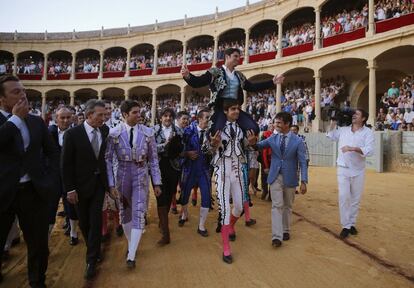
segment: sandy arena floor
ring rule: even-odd
[[[379,174],[372,172],[367,173],[366,189],[363,196],[358,224],[359,234],[343,241],[336,236],[340,231],[337,201],[336,169],[328,168],[311,168],[308,195],[298,195],[295,200],[292,238],[279,249],[272,249],[270,235],[270,203],[253,196],[254,206],[251,210],[252,218],[258,219],[254,227],[245,227],[242,220],[236,225],[237,239],[232,245],[234,264],[228,265],[221,261],[221,238],[215,231],[217,214],[215,210],[209,214],[208,224],[209,237],[203,238],[196,233],[198,221],[198,206],[190,208],[190,220],[181,228],[177,226],[178,216],[170,215],[172,244],[159,248],[156,243],[160,236],[158,230],[154,199],[150,206],[150,222],[141,242],[137,256],[137,266],[135,270],[127,270],[124,258],[127,248],[125,237],[119,238],[113,233],[112,238],[103,246],[105,258],[94,281],[87,284],[83,279],[85,250],[83,239],[77,247],[71,247],[61,228],[61,219],[51,238],[49,265],[47,276],[48,287],[169,287],[296,287],[414,287],[414,175],[390,173]],[[11,258],[4,266],[5,279],[1,286],[5,288],[27,287],[25,245],[21,244],[11,249]]]

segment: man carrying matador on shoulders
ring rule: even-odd
[[[225,52],[225,62],[223,66],[219,68],[213,67],[200,76],[196,76],[190,73],[186,65],[182,65],[181,74],[188,85],[194,88],[199,88],[209,85],[211,92],[211,97],[208,107],[214,107],[214,113],[211,118],[210,127],[210,133],[214,135],[217,130],[222,130],[226,124],[226,118],[222,107],[223,99],[232,99],[237,100],[240,106],[244,103],[244,98],[243,90],[250,92],[255,92],[270,89],[275,89],[275,85],[282,83],[284,79],[283,75],[275,75],[272,80],[256,83],[252,83],[240,72],[234,69],[239,64],[240,56],[240,50],[236,48],[228,48]],[[240,115],[237,122],[243,131],[253,130],[256,135],[259,133],[259,126],[249,114],[240,110]]]

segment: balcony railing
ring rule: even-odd
[[[364,38],[366,34],[365,27],[363,27],[350,32],[343,33],[329,37],[323,39],[322,43],[323,47],[327,47],[340,44],[343,43],[359,39]]]

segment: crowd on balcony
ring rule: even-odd
[[[278,39],[278,38],[275,32],[271,34],[266,34],[263,36],[251,39],[249,41],[248,51],[249,55],[252,55],[265,53],[275,51],[277,51]]]
[[[375,2],[375,12],[374,17],[376,21],[380,21],[393,18],[397,18],[403,15],[409,14],[414,12],[414,2],[411,0],[380,0]]]
[[[315,23],[312,23],[308,22],[299,26],[293,27],[289,29],[287,29],[283,35],[282,40],[282,48],[298,46],[299,45],[314,41],[315,37]]]
[[[88,58],[84,58],[76,59],[77,62],[76,67],[76,72],[83,73],[98,73],[99,71],[99,59],[86,57]]]
[[[376,129],[381,130],[387,129],[394,130],[414,130],[414,113],[413,109],[414,101],[414,82],[413,77],[407,76],[398,81],[391,82],[390,87],[384,94],[381,99],[379,107],[379,111],[376,118]]]
[[[2,59],[0,61],[0,75],[8,74],[12,74],[13,70],[13,65],[14,65],[12,60]]]
[[[42,74],[43,72],[43,60],[23,59],[24,60],[19,60],[17,63],[17,74]]]
[[[203,63],[211,63],[213,60],[214,51],[213,53],[213,47],[206,47],[208,48],[191,49],[187,49],[186,54],[186,61],[187,65],[193,65]]]
[[[367,27],[368,23],[368,3],[362,7],[364,8],[360,9],[356,9],[349,11],[344,9],[342,12],[325,17],[322,20],[321,27],[322,25],[322,38],[325,38],[343,33],[350,32],[363,27]]]
[[[182,51],[178,51],[180,52],[169,52],[161,53],[158,58],[158,67],[172,67],[181,66],[183,63],[183,58]]]
[[[227,42],[221,43],[218,45],[217,54],[217,59],[220,60],[224,60],[225,58],[225,50],[229,48],[238,48],[242,56],[244,55],[244,41],[234,41],[232,42]]]
[[[129,64],[130,70],[134,70],[151,69],[153,68],[153,56],[147,57],[144,55],[132,55]]]
[[[103,62],[103,71],[106,72],[110,71],[113,72],[125,71],[126,65],[127,60],[126,57],[119,56],[117,57],[109,57],[104,59]]]
[[[51,60],[48,61],[48,74],[55,75],[68,73],[69,75],[72,71],[72,69],[71,62],[51,59]]]

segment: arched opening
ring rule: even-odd
[[[89,88],[82,88],[84,89],[80,89],[74,92],[75,100],[75,105],[78,106],[79,106],[91,99],[98,99],[98,93],[96,90]]]
[[[143,43],[145,44],[141,44],[134,46],[131,50],[131,59],[129,64],[130,66],[130,76],[134,76],[151,75],[153,69],[154,63],[154,45]]]
[[[277,21],[273,20],[264,20],[254,25],[251,29],[250,38],[248,47],[249,57],[249,63],[251,63],[265,60],[274,59],[276,55],[278,40],[277,29],[278,31]],[[260,56],[253,56],[255,55],[262,55]]]
[[[183,56],[182,54],[183,50],[183,46],[181,41],[175,40],[170,40],[163,43],[159,46],[158,53],[158,69],[157,74],[163,74],[178,73],[183,62]]]
[[[114,47],[106,49],[104,53],[103,68],[103,78],[123,77],[125,74],[126,67],[127,53],[126,49],[122,47]]]
[[[321,23],[322,31],[321,36],[323,39],[323,47],[326,47],[358,39],[365,37],[365,31],[368,24],[368,5],[367,0],[344,1],[336,0],[330,0],[323,5],[321,11]]]
[[[410,118],[413,110],[414,72],[414,68],[412,64],[414,60],[414,45],[407,45],[390,49],[382,53],[376,57],[376,87],[377,113],[381,107],[387,115],[388,121],[377,121],[377,128],[388,128],[396,130],[412,129],[414,124]],[[358,98],[358,104],[362,105],[366,103],[362,100],[367,97],[363,94]],[[365,95],[368,92],[364,91]]]
[[[283,23],[283,35],[282,40],[283,56],[289,56],[310,51],[313,50],[313,43],[315,39],[315,15],[313,7],[304,7],[296,10],[286,17]]]
[[[185,88],[185,110],[191,114],[195,114],[199,111],[205,108],[207,108],[210,98],[210,91],[208,87],[196,88],[191,88],[193,87],[187,85]]]
[[[159,118],[159,114],[161,110],[167,107],[169,107],[177,111],[180,109],[180,99],[181,95],[179,86],[171,84],[168,84],[161,86],[156,89],[156,96],[157,118]]]
[[[217,66],[221,66],[224,62],[225,58],[225,54],[224,53],[227,48],[238,48],[240,51],[241,55],[240,64],[244,63],[243,62],[243,60],[245,45],[245,32],[243,29],[239,28],[234,28],[222,33],[219,37],[218,43],[217,58]]]
[[[21,80],[41,80],[42,78],[44,67],[44,56],[41,52],[35,51],[26,51],[18,54],[17,65],[17,74]]]
[[[119,106],[120,102],[124,100],[125,98],[125,92],[123,89],[115,87],[109,87],[111,88],[107,88],[102,91],[102,98],[103,100],[107,100],[112,102],[116,105]]]
[[[0,50],[0,75],[8,74],[12,74],[13,73],[14,59],[14,55],[8,51]]]
[[[204,63],[211,63],[213,59],[214,40],[213,36],[207,35],[201,35],[188,40],[186,58],[186,63],[189,65]]]
[[[94,79],[98,78],[100,67],[99,69],[100,58],[100,54],[98,50],[90,49],[84,49],[76,53],[76,79]]]
[[[72,71],[72,57],[71,53],[67,51],[60,50],[52,52],[48,55],[47,80],[65,80],[70,79],[70,75]]]

